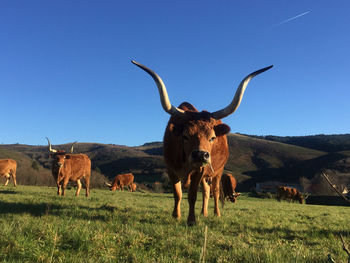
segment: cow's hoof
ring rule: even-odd
[[[196,221],[194,220],[188,220],[187,223],[188,226],[192,226],[196,225]]]
[[[181,214],[179,213],[176,212],[178,211],[174,211],[172,214],[173,217],[178,220],[181,218]]]

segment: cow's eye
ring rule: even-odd
[[[214,135],[209,141],[209,142],[213,142],[216,138]]]

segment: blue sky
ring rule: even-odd
[[[149,75],[129,62],[133,59],[151,68],[159,74],[167,87],[171,102],[176,106],[186,100],[200,110],[214,111],[224,107],[230,102],[239,83],[248,74],[260,68],[273,64],[273,68],[253,79],[249,84],[240,107],[234,114],[222,120],[231,127],[232,132],[259,135],[297,136],[302,135],[350,133],[350,110],[349,106],[350,88],[350,20],[349,16],[350,2],[346,0],[330,1],[319,0],[273,1],[207,1],[159,1],[155,0],[141,1],[64,1],[23,1],[0,1],[0,82],[2,126],[0,130],[0,143],[17,143],[37,145],[46,144],[45,136],[49,137],[54,145],[73,141],[110,143],[134,146],[153,141],[161,141],[169,115],[163,111],[155,84]],[[291,20],[290,19],[306,12],[306,14]]]

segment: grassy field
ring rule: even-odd
[[[172,195],[168,194],[117,192],[93,189],[89,198],[85,197],[83,191],[78,198],[74,197],[74,189],[69,190],[66,197],[56,197],[56,188],[20,186],[16,188],[12,186],[6,188],[0,186],[0,262],[199,262],[205,237],[205,226],[208,228],[206,250],[204,254],[205,262],[327,262],[327,255],[331,254],[337,262],[346,262],[346,254],[342,249],[339,234],[343,235],[350,246],[350,207],[336,207],[303,205],[272,200],[252,198],[245,195],[241,196],[236,204],[226,203],[221,218],[215,218],[211,210],[209,218],[200,217],[201,193],[197,200],[198,223],[193,227],[186,227],[187,199],[182,200],[183,218],[176,222],[171,216],[173,201]],[[210,210],[213,206],[211,199]]]

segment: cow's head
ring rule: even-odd
[[[217,137],[227,134],[230,130],[229,126],[221,122],[221,119],[233,113],[238,107],[241,101],[247,85],[253,77],[271,68],[271,66],[261,69],[250,74],[241,82],[231,103],[226,107],[220,110],[213,112],[205,112],[207,111],[198,112],[193,106],[188,103],[184,103],[178,108],[171,104],[168,96],[166,88],[161,78],[153,71],[145,66],[134,61],[131,62],[136,65],[148,73],[154,80],[158,88],[163,109],[172,116],[173,123],[170,123],[169,129],[172,131],[178,136],[182,138],[184,155],[184,161],[188,161],[193,167],[201,167],[209,165],[211,166],[211,152],[216,142]]]
[[[169,131],[175,135],[183,146],[183,161],[188,163],[194,168],[205,167],[203,166],[211,165],[211,158],[212,150],[217,142],[217,138],[226,134],[230,131],[230,127],[211,117],[208,112],[195,112],[190,110],[195,108],[187,103],[183,103],[180,108],[186,109],[189,114],[191,112],[192,116],[187,119],[172,119],[169,125]]]
[[[229,201],[233,202],[234,204],[236,202],[236,198],[242,194],[240,193],[234,192],[232,195],[228,196]]]
[[[53,149],[50,142],[48,138],[46,136],[46,140],[47,138],[49,148],[50,156],[53,160],[54,161],[53,166],[53,168],[58,169],[60,169],[64,164],[67,159],[70,159],[71,155],[66,153],[64,150],[59,150]],[[74,142],[71,146],[70,153],[73,153],[73,147],[76,142]]]
[[[116,182],[113,182],[113,184],[111,184],[107,182],[105,182],[105,185],[109,187],[110,191],[114,191],[120,188],[119,184],[118,186]]]
[[[305,203],[304,202],[304,198],[301,192],[297,191],[296,198],[299,202],[301,204]]]

